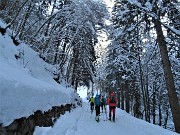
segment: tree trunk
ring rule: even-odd
[[[141,103],[140,98],[140,93],[139,95],[138,91],[136,91],[134,96],[135,102],[133,108],[134,115],[135,117],[143,119],[143,115],[140,110],[140,101]]]
[[[147,118],[146,118],[149,123],[150,121],[150,101],[148,100],[150,100],[149,96],[148,83],[148,74],[146,77],[146,84],[144,89],[145,91],[145,95],[146,103],[147,111],[146,109],[147,113]],[[147,71],[147,73],[148,73],[148,72]]]
[[[159,101],[159,126],[163,125],[162,124],[162,120],[161,122],[162,118],[161,105],[161,101]]]
[[[50,28],[51,20],[52,19],[49,19],[47,25],[45,29],[44,35],[47,36],[48,36],[48,32]],[[52,16],[53,15],[56,4],[56,0],[55,0],[51,11],[50,16]]]
[[[155,81],[153,84],[153,106],[152,110],[153,120],[153,124],[156,124],[156,90]]]
[[[140,70],[139,68],[140,72],[140,80],[141,90],[143,98],[143,102],[145,115],[145,119],[147,122],[147,113],[146,100],[144,87],[143,80],[143,74],[142,67],[140,54],[139,53],[138,60],[139,66]],[[140,52],[140,51],[139,50],[139,52]]]
[[[22,21],[22,24],[20,24],[19,32],[18,30],[17,33],[15,37],[18,36],[19,33],[19,38],[22,39],[24,34],[22,31],[24,30],[25,24],[26,24],[29,17],[35,4],[33,6],[32,3],[30,3],[26,12],[24,15],[24,17]]]
[[[117,96],[118,102],[117,107],[120,108],[120,93],[121,95],[120,90],[120,81],[118,76],[117,80],[118,78],[118,81],[117,88],[118,86],[117,91]]]
[[[118,92],[117,96],[118,102],[117,107],[120,108],[120,91],[118,90],[117,94]]]
[[[167,123],[169,115],[168,108],[166,111],[166,115],[164,125],[165,130],[167,127]]]
[[[125,90],[125,92],[126,102],[125,100],[126,104],[126,112],[129,113],[130,105],[130,98],[129,94],[128,81],[125,81],[125,88],[124,86]]]
[[[124,84],[122,84],[121,95],[121,109],[124,110]]]
[[[164,35],[163,34],[163,33],[160,21],[156,19],[154,19],[154,22],[157,35],[157,39],[160,51],[160,53],[162,60],[163,68],[165,77],[166,85],[167,87],[169,100],[172,113],[173,121],[174,121],[175,131],[178,133],[180,133],[180,108],[178,99],[174,83],[173,73],[172,75],[170,60],[169,60],[167,48]]]
[[[25,5],[28,1],[29,0],[26,0],[20,7],[18,10],[18,11],[12,21],[6,26],[5,30],[10,27],[12,26],[15,21],[17,17],[20,13],[21,10]]]

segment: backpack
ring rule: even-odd
[[[102,100],[102,104],[105,104],[106,102],[106,100],[103,96]]]
[[[116,103],[115,97],[113,96],[111,96],[110,99],[110,103]]]
[[[99,107],[100,103],[100,98],[96,96],[95,99],[95,105],[98,105]]]
[[[92,96],[89,101],[90,103],[94,103],[94,98]]]

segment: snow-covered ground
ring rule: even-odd
[[[8,34],[3,37],[0,32],[0,122],[5,126],[9,125],[15,119],[23,117],[27,117],[33,113],[38,110],[46,111],[53,106],[58,106],[69,103],[73,102],[74,98],[78,98],[78,95],[74,93],[74,90],[70,88],[66,88],[65,86],[60,85],[53,80],[53,75],[45,69],[50,69],[51,71],[52,67],[39,58],[38,53],[33,51],[30,47],[23,43],[22,42],[19,46],[15,46],[12,41]],[[24,53],[21,58],[17,60],[14,55],[19,55],[20,53]],[[0,19],[0,27],[5,27],[5,26]]]
[[[87,101],[83,101],[83,107],[77,107],[79,108],[73,110],[71,113],[67,112],[62,116],[58,119],[53,127],[36,127],[34,134],[35,135],[179,135],[176,133],[162,128],[162,127],[151,124],[139,119],[135,118],[129,114],[128,114],[120,109],[116,109],[116,116],[117,118],[115,123],[110,121],[104,121],[106,117],[105,116],[107,115],[103,114],[100,117],[100,121],[98,124],[95,120],[95,112],[91,115],[89,107]]]

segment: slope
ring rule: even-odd
[[[121,135],[172,135],[178,135],[178,134],[162,128],[162,127],[157,126],[146,122],[142,120],[132,117],[131,115],[120,109],[116,110],[117,115],[117,119],[115,123],[108,121],[103,121],[104,117],[102,114],[100,117],[100,121],[98,124],[95,120],[95,111],[91,117],[91,115],[87,101],[83,102],[83,107],[79,107],[79,108],[74,110],[70,113],[66,113],[64,116],[60,117],[52,128],[50,127],[36,127],[34,134],[35,135]]]
[[[18,46],[14,45],[8,33],[12,33],[8,28],[8,32],[3,36],[0,32],[0,124],[2,123],[4,127],[13,122],[16,118],[27,117],[32,114],[37,110],[46,111],[52,108],[52,106],[58,106],[73,102],[75,98],[78,98],[78,96],[73,89],[63,86],[57,83],[53,79],[53,75],[46,69],[53,71],[53,67],[45,62],[39,58],[39,54],[31,49],[28,45],[22,43]],[[0,20],[0,27],[4,28],[5,24]],[[19,60],[15,58],[15,55],[19,56]]]

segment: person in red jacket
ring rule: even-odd
[[[109,106],[109,119],[111,122],[111,114],[113,111],[113,121],[115,121],[115,112],[117,100],[115,97],[115,94],[113,93],[112,92],[107,100],[107,102],[106,102]]]

